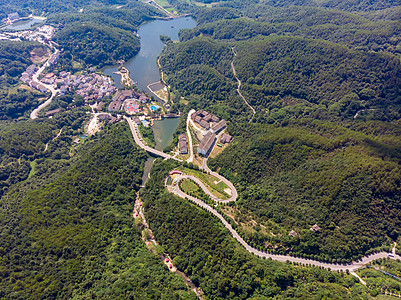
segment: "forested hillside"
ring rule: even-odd
[[[118,9],[110,7],[104,8],[90,8],[84,13],[67,13],[54,15],[48,19],[48,23],[62,23],[65,27],[57,33],[54,39],[64,50],[61,62],[65,70],[74,70],[74,61],[82,63],[86,66],[96,66],[100,68],[105,65],[112,64],[119,60],[127,61],[138,53],[140,48],[139,38],[135,34],[138,27],[142,23],[160,15],[155,9],[140,3],[136,2]]]
[[[141,191],[141,196],[144,201],[147,218],[156,235],[156,240],[173,256],[175,265],[189,275],[194,282],[198,283],[209,299],[264,299],[268,298],[279,299],[321,299],[325,297],[329,298],[354,299],[361,297],[365,299],[369,298],[368,291],[359,283],[355,279],[344,273],[337,273],[315,268],[298,267],[269,260],[259,259],[247,252],[233,240],[231,236],[218,219],[184,199],[178,198],[167,192],[163,184],[165,177],[177,164],[169,161],[159,162],[152,167],[152,175],[145,189]]]
[[[366,110],[371,118],[382,120],[396,120],[401,118],[400,92],[401,88],[401,66],[398,59],[389,55],[366,53],[350,50],[337,44],[300,38],[283,37],[255,38],[240,42],[230,43],[218,42],[209,38],[201,37],[180,44],[169,46],[164,52],[160,61],[166,71],[169,82],[185,95],[201,97],[201,105],[210,105],[220,100],[237,103],[238,99],[229,97],[234,89],[235,83],[229,63],[234,60],[238,77],[243,83],[242,91],[252,105],[259,107],[257,117],[261,123],[307,116],[324,120],[351,119],[359,110]],[[235,60],[232,47],[237,54]]]
[[[359,254],[382,245],[390,245],[391,240],[398,240],[401,221],[401,207],[399,201],[401,194],[401,171],[399,165],[401,161],[400,141],[401,129],[399,125],[390,126],[380,122],[355,123],[350,130],[332,123],[307,120],[291,121],[285,126],[270,125],[232,126],[231,130],[238,136],[237,141],[215,159],[210,160],[209,164],[235,183],[241,196],[237,203],[236,220],[240,222],[251,241],[268,249],[274,249],[284,253],[305,254],[309,257],[328,260],[343,261],[357,258]],[[309,228],[316,223],[323,229],[315,235]],[[249,229],[249,219],[257,220],[258,228],[254,225]],[[292,229],[298,233],[298,237],[289,237],[288,234]],[[267,229],[260,231],[260,225]]]
[[[6,14],[15,12],[16,11],[24,15],[28,15],[33,12],[37,15],[52,13],[58,13],[73,10],[77,10],[91,5],[95,6],[112,5],[122,5],[126,4],[132,1],[126,0],[93,0],[89,1],[79,0],[54,0],[50,1],[44,0],[3,0],[0,5],[0,19],[6,17]]]
[[[28,88],[29,89],[20,89],[16,86],[19,82],[19,78],[28,66],[32,64],[30,57],[30,52],[35,48],[43,48],[40,44],[28,42],[23,42],[19,43],[7,41],[0,41],[0,120],[21,117],[25,111],[37,105],[39,97],[43,97],[43,94]]]
[[[312,7],[258,6],[251,4],[244,9],[228,8],[199,9],[197,13],[199,27],[181,32],[182,43],[169,45],[164,49],[160,61],[169,84],[188,99],[191,107],[204,108],[230,120],[228,129],[235,137],[233,144],[214,159],[209,159],[209,165],[234,182],[239,192],[240,198],[235,205],[227,210],[239,225],[239,229],[253,245],[266,250],[335,262],[349,261],[380,247],[387,249],[391,243],[399,239],[401,183],[399,164],[401,157],[399,139],[401,135],[401,68],[399,58],[399,24],[392,15],[397,9],[388,10],[389,16],[379,12],[358,14]],[[237,82],[232,71],[232,62],[241,81],[241,92],[256,111],[252,124],[244,123],[251,118],[251,112],[236,92]],[[315,234],[309,228],[316,223],[323,229]],[[296,238],[288,235],[291,229],[297,233]]]
[[[373,15],[365,15],[311,7],[300,7],[278,8],[262,5],[248,7],[243,12],[236,11],[222,15],[222,18],[216,18],[215,10],[199,12],[198,22],[200,26],[193,29],[184,31],[180,36],[184,41],[199,35],[211,35],[214,39],[227,40],[233,39],[238,40],[248,39],[257,35],[287,35],[318,39],[323,39],[342,44],[357,50],[370,51],[383,51],[401,55],[401,40],[398,34],[401,30],[401,25],[398,19],[381,17],[377,17],[372,21]]]
[[[170,298],[190,298],[185,285],[180,278],[167,271],[159,259],[146,249],[131,216],[136,193],[141,183],[142,169],[146,154],[134,145],[127,126],[123,124],[103,132],[83,145],[75,159],[65,163],[58,171],[43,169],[27,181],[14,187],[1,201],[0,213],[0,298],[42,299],[49,298],[89,298],[98,297],[104,299],[129,298],[136,299],[153,298],[157,299]]]

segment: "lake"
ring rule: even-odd
[[[160,35],[164,35],[168,36],[173,40],[179,40],[178,34],[179,30],[196,27],[196,20],[190,17],[185,17],[169,20],[155,20],[140,26],[138,33],[140,37],[141,48],[139,52],[135,57],[123,65],[130,71],[130,76],[137,84],[138,88],[152,95],[147,86],[152,83],[160,81],[160,73],[157,64],[157,59],[163,49],[164,45],[160,40]],[[179,118],[169,118],[164,120],[154,122],[153,130],[156,144],[155,148],[161,150],[168,146],[179,122]],[[117,88],[122,88],[120,81],[120,76],[112,73],[118,70],[118,65],[102,68],[104,73],[112,77]],[[146,183],[152,164],[155,158],[151,157],[146,161],[143,176],[143,184]]]
[[[12,24],[5,27],[4,29],[13,30],[25,30],[29,29],[34,25],[38,23],[40,23],[44,21],[43,19],[36,19],[32,18],[32,19],[18,21]]]
[[[164,45],[160,40],[160,35],[165,35],[174,40],[178,40],[178,32],[182,29],[192,28],[196,26],[196,21],[190,17],[185,17],[169,20],[155,20],[140,26],[138,33],[140,37],[141,48],[139,52],[135,57],[124,64],[130,72],[130,76],[137,84],[138,88],[151,94],[147,86],[148,85],[155,82],[160,81],[160,75],[157,63],[157,59],[163,49]],[[112,73],[118,70],[118,65],[103,68],[103,72],[108,75],[112,76],[115,82],[117,87],[121,88],[120,76]]]

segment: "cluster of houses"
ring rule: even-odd
[[[182,155],[188,154],[188,147],[187,138],[185,133],[179,135],[178,143],[179,149],[179,153]]]
[[[32,64],[21,74],[20,80],[24,83],[39,91],[43,93],[46,93],[48,90],[42,83],[32,80],[32,77],[38,69],[38,68],[36,65]]]
[[[109,77],[101,75],[95,73],[91,73],[86,75],[72,75],[64,81],[67,86],[71,91],[75,89],[75,93],[83,97],[86,105],[91,101],[98,101],[106,97],[110,97],[117,90],[113,82]],[[57,82],[57,79],[63,79],[64,71],[59,73],[61,78],[57,78],[56,81],[57,85],[61,84],[61,81]]]
[[[206,111],[202,110],[192,113],[191,117],[193,121],[197,123],[205,130],[207,130],[207,132],[203,137],[197,148],[197,153],[204,156],[208,156],[213,148],[215,143],[217,140],[217,136],[220,132],[226,128],[227,124],[224,119],[220,120],[217,116],[213,115]],[[230,135],[223,133],[220,137],[220,143],[229,143],[234,139]]]
[[[132,114],[136,112],[137,112],[137,107],[134,103],[140,103],[144,104],[148,102],[150,99],[144,93],[140,93],[134,90],[118,90],[117,92],[112,99],[112,102],[110,103],[108,107],[108,111],[113,112],[119,111],[125,109],[127,113]],[[126,104],[128,105],[124,106],[124,102],[128,103]]]

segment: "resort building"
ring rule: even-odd
[[[182,155],[188,154],[188,149],[187,138],[185,134],[185,133],[179,135],[179,140],[178,144],[179,148],[179,153]]]
[[[204,156],[208,156],[213,148],[214,145],[216,140],[216,135],[211,132],[208,132],[203,138],[198,147],[197,148],[197,153]]]
[[[223,133],[220,138],[220,142],[224,144],[224,143],[228,143],[232,142],[233,138],[233,137],[227,134]]]
[[[211,132],[216,134],[219,133],[219,132],[227,127],[226,121],[223,119],[211,128]]]
[[[108,111],[113,111],[113,112],[121,110],[121,108],[123,103],[120,101],[112,101],[109,105],[108,107]]]

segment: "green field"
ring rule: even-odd
[[[228,186],[217,178],[211,175],[195,170],[183,167],[177,168],[187,174],[192,175],[196,177],[202,181],[208,188],[213,195],[223,200],[229,199],[229,195],[224,192],[224,189],[228,188]],[[214,182],[218,182],[217,184]]]

